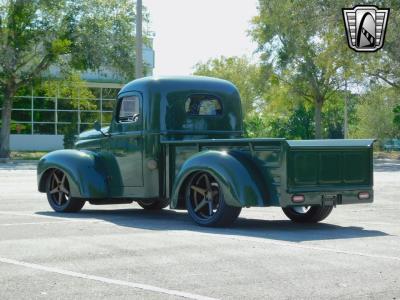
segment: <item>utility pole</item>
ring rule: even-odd
[[[136,46],[136,52],[135,73],[135,78],[137,79],[143,77],[143,60],[142,49],[143,45],[142,34],[142,0],[137,0],[136,3],[136,42],[135,40]]]
[[[347,83],[347,79],[345,79],[345,97],[344,102],[345,100],[344,111],[344,139],[347,139],[348,137],[348,96],[349,96]]]

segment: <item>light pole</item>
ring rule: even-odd
[[[136,52],[135,73],[135,78],[137,79],[143,77],[143,63],[142,46],[143,42],[142,37],[142,0],[137,0],[136,5],[136,39],[135,44],[136,42]]]
[[[344,106],[344,139],[347,139],[348,137],[348,95],[349,91],[348,90],[347,79],[345,79],[345,97],[344,101],[345,105]]]

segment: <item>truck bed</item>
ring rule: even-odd
[[[323,201],[334,201],[334,205],[359,202],[372,202],[373,169],[372,158],[372,147],[374,140],[289,140],[277,138],[241,138],[239,139],[207,139],[193,140],[161,141],[165,148],[166,154],[166,169],[168,173],[166,185],[168,194],[172,189],[173,183],[182,166],[190,157],[198,152],[211,150],[231,152],[238,151],[249,157],[253,163],[252,167],[260,173],[270,194],[268,201],[261,206],[284,206],[294,205],[290,198],[295,194],[307,194],[307,204],[324,205]],[[354,194],[360,191],[367,191],[371,193],[371,199],[355,199]]]

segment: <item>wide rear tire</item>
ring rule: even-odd
[[[81,210],[85,203],[85,200],[73,198],[70,195],[70,188],[67,176],[64,172],[58,169],[54,169],[50,175],[47,179],[46,184],[46,188],[47,198],[50,205],[54,211],[59,212],[77,212]]]
[[[282,208],[284,213],[288,218],[294,222],[303,223],[316,223],[321,221],[328,217],[333,210],[333,206],[311,206],[307,207],[301,206],[295,206],[293,207],[288,207]]]
[[[187,185],[185,195],[186,207],[191,218],[200,226],[215,227],[223,227],[231,225],[238,217],[241,211],[241,207],[230,206],[225,202],[223,193],[219,182],[212,175],[207,172],[198,172],[192,176]]]

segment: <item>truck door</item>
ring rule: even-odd
[[[118,100],[117,109],[117,113],[115,118],[115,122],[112,127],[110,141],[110,150],[114,155],[118,165],[124,187],[139,187],[143,186],[143,159],[142,155],[143,145],[143,128],[142,105],[142,98],[140,94],[135,92],[133,92],[123,96],[123,97]]]

